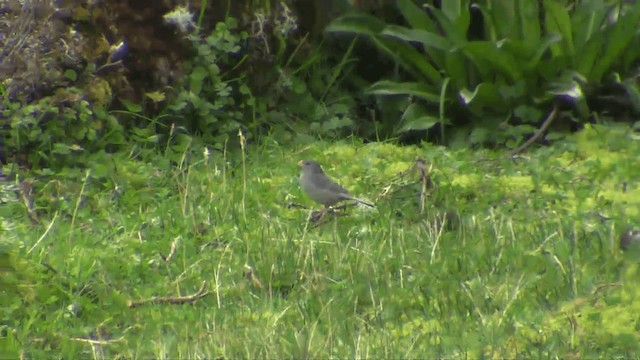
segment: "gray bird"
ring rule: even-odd
[[[303,160],[297,163],[302,168],[302,172],[300,176],[300,183],[303,191],[315,202],[324,205],[325,209],[339,202],[347,200],[353,200],[370,207],[374,207],[374,205],[351,196],[348,191],[336,183],[324,173],[321,167],[316,161],[310,160]]]

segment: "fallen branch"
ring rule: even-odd
[[[173,305],[189,303],[193,303],[202,298],[212,293],[211,291],[205,293],[206,287],[206,283],[204,280],[199,290],[195,294],[186,296],[178,297],[152,297],[152,298],[135,301],[131,300],[128,301],[128,307],[133,308],[149,304],[173,304]]]
[[[542,125],[538,131],[532,137],[519,147],[510,152],[510,156],[513,157],[522,152],[526,149],[532,144],[541,138],[556,117],[558,109],[557,103],[554,107],[552,111]]]

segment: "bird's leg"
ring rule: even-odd
[[[322,210],[314,210],[310,215],[308,221],[312,222],[314,225],[318,226],[329,212],[336,217],[345,215],[345,213],[337,212],[336,209],[343,209],[346,207],[343,205],[336,207],[325,206]]]
[[[321,211],[320,210],[320,215],[318,219],[318,222],[320,222],[329,211],[332,211],[333,213],[333,209],[330,207],[325,205]]]
[[[308,220],[314,224],[316,225],[320,223],[320,222],[324,217],[328,210],[326,206],[320,210],[314,210],[311,212]]]

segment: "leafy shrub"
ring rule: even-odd
[[[355,124],[351,112],[354,107],[353,98],[338,91],[337,84],[344,68],[344,64],[333,69],[325,62],[320,51],[305,44],[305,38],[299,39],[292,35],[295,28],[295,19],[287,7],[281,4],[280,12],[275,12],[269,17],[257,11],[250,32],[240,31],[236,20],[229,17],[223,22],[219,22],[213,32],[204,38],[196,33],[188,36],[195,51],[194,57],[184,63],[184,77],[181,83],[174,91],[173,97],[162,116],[169,115],[162,121],[175,123],[180,132],[202,135],[206,142],[221,146],[229,135],[235,135],[241,128],[249,139],[265,132],[276,133],[283,141],[294,133],[307,132],[324,136],[339,136],[354,129]],[[152,124],[149,131],[138,129],[134,131],[150,138],[155,133]]]
[[[220,141],[219,135],[225,135],[239,128],[245,119],[242,110],[255,103],[249,88],[242,78],[230,79],[229,67],[240,62],[242,47],[248,36],[245,32],[238,32],[235,19],[229,18],[224,22],[219,22],[216,26],[215,31],[202,40],[196,33],[189,36],[196,52],[195,56],[184,63],[184,69],[185,75],[175,97],[167,108],[167,113],[173,115],[171,119],[183,119],[177,122],[190,133],[200,132],[207,138],[216,142]]]
[[[9,126],[2,127],[0,134],[8,155],[18,155],[24,163],[37,168],[59,169],[64,166],[72,166],[83,163],[84,155],[122,144],[124,140],[124,130],[115,117],[107,112],[104,107],[92,102],[77,88],[59,89],[56,94],[28,103],[12,101],[6,96],[0,104],[2,118],[7,119]]]
[[[590,115],[588,99],[607,75],[620,71],[627,75],[640,55],[635,27],[640,19],[640,4],[607,3],[603,0],[586,0],[572,6],[566,1],[509,0],[487,1],[454,0],[441,2],[440,9],[426,3],[421,7],[411,0],[397,0],[397,7],[408,26],[386,24],[372,16],[364,14],[349,14],[334,21],[326,30],[333,32],[345,32],[366,35],[379,48],[392,56],[411,80],[407,81],[381,80],[371,85],[365,92],[375,95],[405,95],[415,99],[402,109],[401,121],[394,127],[398,133],[414,130],[427,130],[438,124],[462,124],[458,119],[471,118],[477,127],[464,137],[474,142],[520,140],[523,134],[530,133],[555,101],[569,104],[582,122]],[[482,27],[471,26],[473,16],[482,18]],[[627,86],[627,91],[636,96],[637,90],[632,86]]]
[[[121,90],[117,84],[127,84],[122,72],[114,71],[122,64],[109,63],[113,54],[112,49],[123,49],[119,47],[111,47],[103,33],[96,34],[78,25],[79,15],[71,10],[71,6],[56,6],[52,2],[33,1],[29,2],[3,2],[0,8],[0,49],[2,47],[0,85],[0,161],[6,162],[18,159],[21,164],[37,169],[59,169],[66,165],[72,166],[82,164],[86,155],[94,151],[107,149],[124,142],[124,129],[107,110],[113,94]],[[82,8],[77,5],[74,10]]]
[[[299,123],[304,124],[296,129],[299,134],[306,132],[311,135],[329,138],[337,138],[353,133],[357,128],[355,112],[356,101],[352,95],[340,85],[340,81],[346,77],[350,66],[346,61],[351,55],[351,47],[347,50],[339,64],[332,67],[331,62],[320,45],[309,59],[294,69],[283,68],[277,84],[282,93],[279,105],[269,113],[270,118],[281,119],[278,123],[287,124],[287,119],[295,120]],[[278,122],[274,122],[277,128]]]

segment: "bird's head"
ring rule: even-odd
[[[312,160],[302,160],[298,162],[298,166],[301,168],[304,173],[317,174],[323,174],[323,171],[321,167],[316,161]]]

